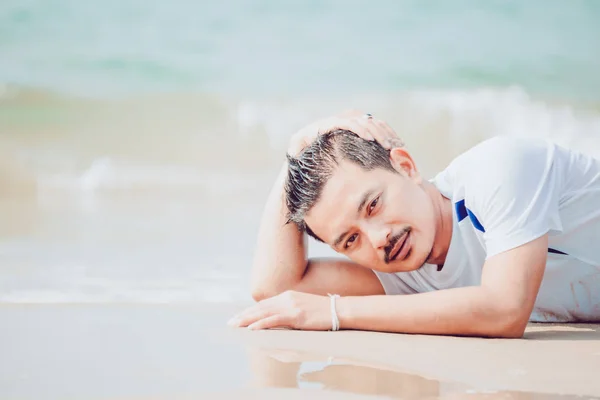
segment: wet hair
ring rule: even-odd
[[[317,240],[323,242],[306,224],[304,220],[306,214],[320,199],[324,186],[342,160],[353,163],[367,171],[379,168],[396,172],[390,161],[390,152],[375,141],[369,141],[362,139],[352,132],[345,130],[336,130],[319,136],[312,144],[306,147],[300,155],[296,157],[288,156],[288,173],[285,185],[285,195],[288,212],[288,223],[292,222],[297,224],[298,228]]]

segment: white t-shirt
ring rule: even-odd
[[[485,259],[529,242],[549,232],[549,249],[545,273],[530,321],[555,321],[600,320],[600,160],[568,150],[543,139],[498,137],[483,142],[461,155],[431,181],[441,193],[452,201],[454,222],[451,242],[444,267],[439,272],[436,266],[427,264],[415,271],[390,274],[375,271],[387,294],[411,294],[449,288],[479,285]]]

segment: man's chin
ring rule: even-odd
[[[424,265],[422,264],[416,264],[418,265],[413,265],[407,266],[405,265],[398,267],[396,272],[411,272],[419,269]]]
[[[393,262],[393,261],[389,263],[381,265],[376,269],[380,272],[391,273],[405,272],[409,272],[417,270],[422,267],[424,263],[416,264],[410,264],[399,262]]]

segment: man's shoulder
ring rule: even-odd
[[[464,185],[484,185],[491,184],[495,186],[508,180],[518,179],[520,176],[541,173],[546,170],[552,157],[552,147],[549,141],[539,138],[499,136],[482,141],[454,159],[447,169],[455,181]]]
[[[544,162],[547,158],[550,147],[550,143],[547,139],[528,137],[498,136],[482,141],[457,157],[452,163],[463,168],[463,173],[472,171],[476,168],[480,168],[481,172],[500,166],[508,168],[515,164],[519,166],[524,160]]]
[[[481,142],[454,159],[448,167],[434,178],[433,182],[443,195],[456,201],[465,200],[469,207],[483,207],[493,201],[497,203],[509,203],[514,201],[516,197],[522,198],[533,194],[537,187],[546,180],[554,157],[554,149],[550,142],[544,139],[525,137],[498,136]]]

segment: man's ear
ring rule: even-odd
[[[399,147],[390,149],[390,162],[395,170],[402,175],[414,181],[415,183],[419,184],[422,182],[422,178],[420,174],[412,157],[406,149]]]

